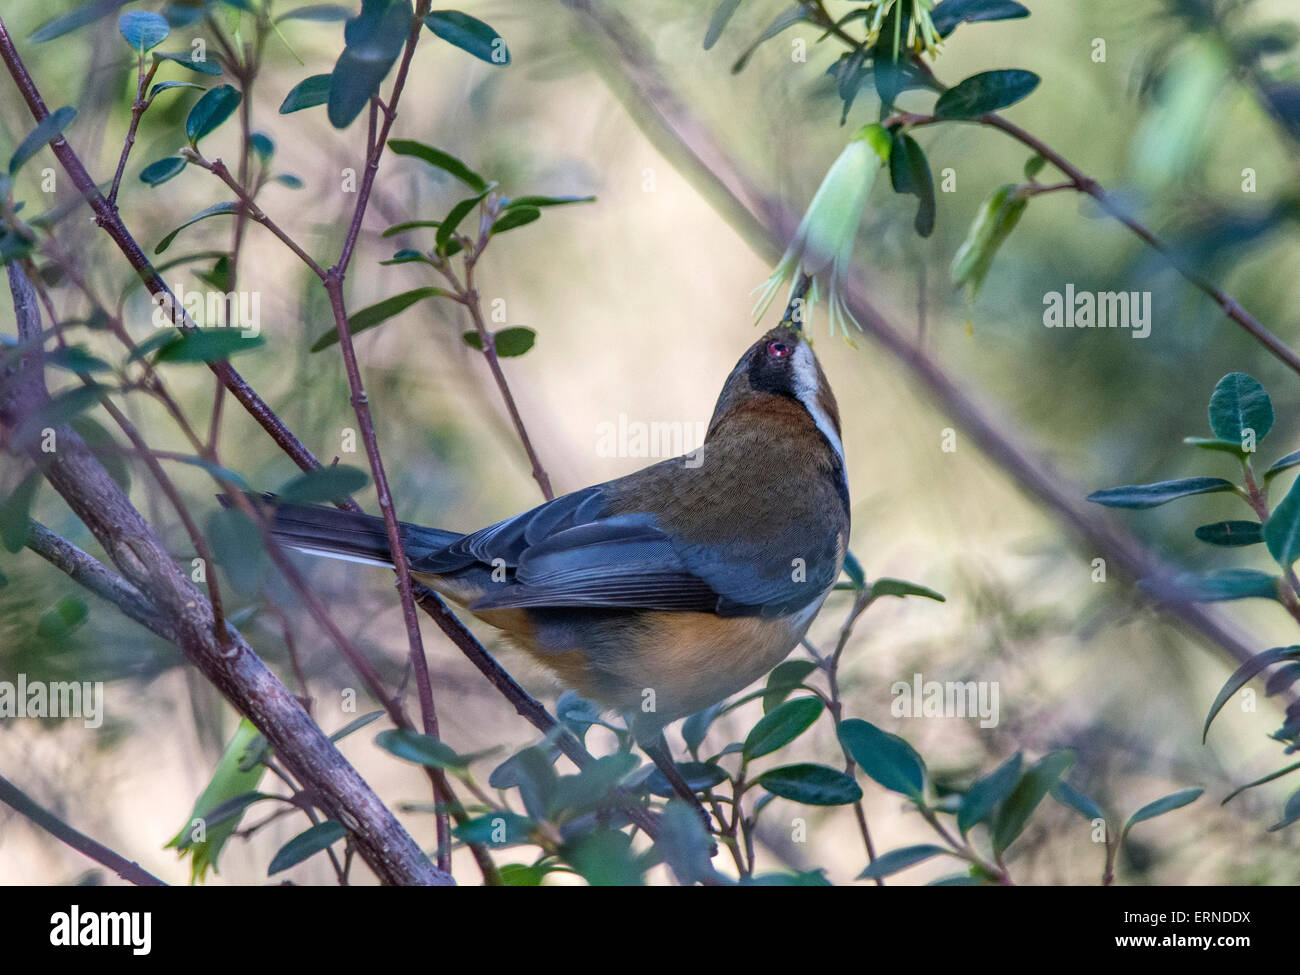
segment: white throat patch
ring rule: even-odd
[[[830,418],[819,403],[819,384],[816,365],[811,349],[804,341],[796,347],[793,358],[794,387],[796,396],[814,420],[815,424],[830,443],[843,464],[844,455],[841,441]]]

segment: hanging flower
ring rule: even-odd
[[[767,310],[782,283],[791,278],[793,288],[806,273],[812,280],[805,305],[804,325],[810,331],[813,305],[818,301],[820,277],[829,285],[830,333],[834,334],[838,325],[847,334],[847,321],[861,329],[844,302],[848,273],[858,229],[869,193],[882,164],[889,159],[891,136],[881,125],[871,124],[860,128],[832,165],[814,196],[786,252],[761,290],[755,311],[760,318]]]
[[[876,0],[861,8],[867,32],[866,44],[875,45],[882,40],[881,36],[885,26],[885,18],[895,7],[901,12],[908,6],[911,10],[901,21],[897,16],[891,21],[893,33],[883,37],[884,47],[895,52],[902,51],[937,55],[942,45],[942,39],[932,20],[930,13],[934,6],[933,0]],[[907,26],[905,35],[900,31],[905,21]]]

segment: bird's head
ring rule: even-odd
[[[796,404],[809,417],[837,455],[843,456],[838,406],[828,381],[810,345],[802,333],[785,324],[769,331],[744,353],[724,384],[711,420],[705,443],[731,422],[747,423],[756,417],[769,416],[776,418],[789,415],[789,404]]]

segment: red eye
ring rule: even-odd
[[[771,356],[780,358],[790,355],[791,351],[790,347],[785,343],[777,341],[772,341],[768,347],[768,351]]]

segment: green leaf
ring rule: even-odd
[[[915,195],[918,199],[919,205],[913,227],[921,237],[929,237],[934,229],[936,214],[936,206],[932,176],[924,151],[912,137],[905,133],[895,133],[892,140],[889,162],[892,186],[896,193]]]
[[[186,119],[186,135],[192,146],[228,119],[238,106],[242,98],[241,93],[231,85],[221,85],[208,90],[192,107]]]
[[[404,729],[390,729],[379,733],[375,739],[376,744],[401,759],[425,766],[455,771],[467,768],[471,760],[459,755],[454,749],[432,736]]]
[[[851,551],[846,553],[843,566],[843,571],[849,578],[853,584],[854,589],[863,590],[866,586],[865,573],[856,557],[855,557]]]
[[[477,207],[485,194],[481,194],[465,199],[457,203],[442,221],[435,235],[436,248],[439,253],[445,254],[448,243],[466,216]]]
[[[202,85],[188,82],[166,81],[155,83],[150,90],[149,96],[151,100],[161,92],[170,90],[192,88],[192,89],[205,90]]]
[[[1281,502],[1274,508],[1263,528],[1263,537],[1269,552],[1284,569],[1289,568],[1300,556],[1300,479],[1297,479]]]
[[[1006,69],[978,73],[969,77],[943,93],[936,102],[934,113],[939,118],[969,118],[998,110],[1019,102],[1033,91],[1039,83],[1039,76],[1030,71],[1015,69]]]
[[[992,772],[974,782],[962,797],[957,819],[959,830],[964,835],[976,825],[987,820],[994,810],[1011,792],[1021,779],[1023,759],[1022,753],[1018,752]]]
[[[524,354],[531,349],[535,342],[536,333],[533,329],[521,326],[517,326],[500,330],[493,334],[493,346],[498,357],[516,357]],[[477,331],[468,331],[462,334],[462,340],[470,347],[482,351],[483,347],[481,338]]]
[[[1264,472],[1263,477],[1266,482],[1276,475],[1300,464],[1300,449],[1281,458],[1275,462]]]
[[[209,217],[218,215],[233,214],[238,208],[238,204],[233,201],[224,201],[208,207],[177,227],[163,238],[155,248],[155,254],[161,254],[169,247],[181,230]]]
[[[871,586],[871,594],[873,598],[884,596],[904,597],[909,596],[918,596],[942,602],[947,601],[943,595],[933,590],[918,584],[891,578],[881,578],[874,581]]]
[[[1283,813],[1283,819],[1269,828],[1268,832],[1274,832],[1285,828],[1300,820],[1300,789],[1290,796],[1285,805]]]
[[[213,807],[204,818],[205,826],[210,829],[232,821],[237,825],[244,812],[253,804],[259,801],[280,799],[277,795],[255,791],[249,791],[226,800]],[[176,846],[180,850],[188,849],[191,844],[184,840]]]
[[[680,729],[684,742],[689,750],[693,753],[697,751],[707,734],[709,728],[723,708],[723,702],[719,702],[687,717],[683,722]]]
[[[884,787],[907,796],[918,802],[924,798],[925,766],[920,756],[904,739],[888,733],[861,719],[850,719],[840,723],[839,738],[855,761],[867,775]]]
[[[977,296],[999,249],[1016,225],[1028,203],[1027,198],[1020,196],[1015,184],[1007,184],[998,188],[985,200],[968,230],[966,237],[954,255],[950,268],[950,278],[955,285],[966,286],[972,299]]]
[[[165,459],[169,462],[176,462],[199,468],[204,470],[220,483],[229,483],[240,490],[249,491],[249,486],[243,477],[234,471],[211,462],[199,456],[172,454]]]
[[[1190,601],[1201,602],[1223,601],[1247,598],[1278,599],[1278,578],[1256,570],[1242,569],[1226,569],[1200,573],[1186,573],[1175,576],[1171,581],[1172,592],[1167,593],[1167,597]]]
[[[299,475],[284,484],[275,493],[281,503],[302,505],[332,503],[346,500],[353,494],[365,488],[370,482],[370,475],[359,468],[337,464],[318,468]]]
[[[597,196],[549,196],[527,195],[503,201],[501,209],[505,211],[519,207],[528,207],[541,208],[583,203],[596,202]]]
[[[1300,769],[1300,761],[1261,777],[1234,790],[1223,799],[1221,805],[1225,805],[1238,795],[1247,790],[1280,778]]]
[[[1097,491],[1087,496],[1087,501],[1113,507],[1132,509],[1143,509],[1155,507],[1180,498],[1209,493],[1232,491],[1236,488],[1231,482],[1221,478],[1207,477],[1193,477],[1139,485],[1125,486]]]
[[[769,674],[762,698],[764,714],[769,713],[786,699],[818,666],[813,660],[789,660],[780,664]]]
[[[744,70],[752,56],[762,44],[778,35],[785,30],[808,19],[807,11],[802,3],[795,3],[777,16],[751,44],[747,46],[731,68],[731,73],[736,74]]]
[[[605,830],[580,836],[566,843],[561,849],[561,856],[592,886],[641,886],[644,882],[639,857],[633,848],[630,836],[614,830]]]
[[[489,187],[487,181],[455,156],[414,140],[390,139],[388,143],[390,150],[399,155],[414,156],[455,177],[478,193],[486,193]]]
[[[1059,780],[1050,792],[1055,800],[1072,809],[1089,821],[1098,820],[1106,821],[1105,813],[1095,801],[1080,791],[1076,789],[1065,780]]]
[[[99,404],[102,399],[112,391],[111,387],[96,383],[75,386],[54,395],[20,423],[12,436],[12,445],[24,447],[39,438],[43,429],[56,427],[69,422],[75,417]]]
[[[353,720],[343,727],[329,736],[330,742],[337,742],[375,721],[387,713],[383,710],[375,710]]]
[[[860,880],[884,878],[939,855],[952,855],[952,851],[933,844],[922,844],[902,848],[879,855],[856,879]]]
[[[1190,804],[1202,795],[1204,790],[1200,788],[1194,788],[1177,792],[1143,806],[1128,819],[1121,833],[1121,843],[1133,826]]]
[[[474,843],[497,848],[501,848],[529,843],[536,825],[531,819],[509,812],[495,811],[472,819],[452,829],[453,836],[466,843]]]
[[[151,55],[156,62],[168,62],[175,63],[191,71],[211,76],[217,76],[223,73],[221,65],[214,59],[204,58],[200,59],[195,57],[192,51],[170,52],[155,52]]]
[[[92,453],[106,469],[115,482],[129,493],[131,481],[130,469],[126,455],[117,441],[105,428],[90,417],[83,414],[70,419],[69,425],[86,443]]]
[[[242,595],[253,596],[259,593],[260,585],[266,569],[266,559],[258,526],[249,516],[238,508],[214,510],[207,523],[207,534],[214,559],[223,570],[232,587]]]
[[[1223,377],[1216,385],[1209,403],[1209,420],[1211,428],[1219,439],[1241,444],[1246,436],[1246,431],[1253,431],[1256,443],[1262,441],[1274,424],[1274,410],[1270,399],[1260,383],[1246,373],[1234,372]]]
[[[331,74],[319,74],[308,77],[293,87],[285,97],[279,108],[279,114],[288,114],[327,103],[329,97]]]
[[[355,335],[378,325],[404,311],[419,301],[429,297],[448,295],[444,289],[429,286],[416,289],[393,296],[353,313],[348,320],[348,330],[350,334]],[[337,329],[331,329],[317,338],[310,348],[311,352],[317,352],[330,346],[338,341]]]
[[[173,339],[160,346],[154,362],[189,363],[205,363],[225,360],[235,354],[253,350],[265,345],[265,340],[260,336],[253,336],[241,329],[201,329],[177,330]]]
[[[655,853],[672,871],[679,884],[686,886],[713,880],[718,876],[711,864],[710,850],[712,841],[695,809],[682,800],[676,799],[667,804],[660,822],[660,831],[654,845]]]
[[[947,37],[959,24],[1029,17],[1030,12],[1027,8],[1013,0],[945,0],[931,10],[931,20],[940,37]]]
[[[84,600],[76,597],[64,597],[40,617],[36,630],[37,634],[45,639],[56,640],[64,638],[85,622],[89,615],[89,609]]]
[[[676,762],[677,769],[693,792],[702,793],[717,786],[728,779],[726,771],[716,764],[707,762]],[[665,798],[671,798],[677,795],[667,778],[656,768],[647,779],[646,784],[652,794]]]
[[[1239,441],[1230,441],[1217,438],[1185,437],[1182,443],[1197,447],[1201,449],[1229,453],[1243,458],[1246,454]]]
[[[849,804],[861,799],[862,791],[855,781],[844,772],[822,765],[810,763],[798,763],[769,770],[757,778],[756,783],[775,795],[801,804],[817,806],[831,806]]]
[[[345,24],[345,47],[332,70],[327,112],[329,121],[335,128],[342,129],[351,124],[378,91],[380,86],[405,46],[414,17],[409,0],[363,0],[361,12]]]
[[[1226,547],[1242,547],[1263,542],[1263,527],[1259,522],[1240,520],[1230,520],[1218,522],[1197,527],[1194,533],[1196,538],[1211,545]]]
[[[1024,773],[1015,788],[999,808],[991,830],[993,847],[996,855],[1000,856],[1022,832],[1040,803],[1074,761],[1075,755],[1069,751],[1058,751],[1047,754]]]
[[[310,857],[327,849],[333,844],[346,836],[346,830],[338,821],[330,819],[314,825],[289,841],[274,856],[268,870],[268,876],[272,876],[299,864]]]
[[[429,258],[421,252],[413,249],[405,249],[395,252],[391,259],[384,260],[379,262],[381,266],[392,266],[413,263],[419,263],[432,264]]]
[[[720,37],[742,0],[721,0],[710,20],[703,43],[704,50],[708,50],[712,48]]]
[[[1254,656],[1237,668],[1220,690],[1211,706],[1203,727],[1203,744],[1207,738],[1210,727],[1215,718],[1230,699],[1255,676],[1272,664],[1289,659],[1300,659],[1300,646],[1293,645],[1270,648]]]
[[[552,871],[547,869],[545,865],[532,865],[513,863],[501,865],[498,869],[503,885],[508,886],[531,887],[540,887],[547,873]]]
[[[11,494],[0,505],[0,542],[7,551],[14,553],[21,551],[25,546],[29,537],[30,527],[30,511],[42,479],[39,471],[32,471],[20,481]]]
[[[80,345],[71,345],[54,348],[43,353],[42,358],[46,365],[81,374],[104,371],[111,371],[112,367],[105,361],[89,353],[85,347]]]
[[[124,4],[129,0],[92,0],[76,7],[70,12],[47,21],[29,35],[28,40],[34,44],[44,43],[106,17]]]
[[[391,226],[381,233],[381,238],[387,238],[413,229],[432,228],[437,228],[441,225],[441,221],[433,220],[418,220],[399,223]]]
[[[1047,160],[1041,154],[1036,154],[1024,163],[1023,172],[1027,179],[1034,180],[1041,172],[1046,164]]]
[[[258,156],[263,165],[267,164],[274,153],[275,149],[274,141],[267,135],[261,131],[250,134],[250,147]]]
[[[130,46],[142,55],[165,40],[171,30],[167,20],[159,14],[147,11],[129,11],[119,16],[118,27],[120,32]]]
[[[510,54],[503,38],[489,25],[473,17],[455,10],[439,10],[430,12],[424,19],[425,24],[435,35],[481,60],[496,66],[504,66],[510,64]]]
[[[619,752],[611,755],[602,756],[576,774],[562,776],[558,779],[550,804],[550,813],[555,814],[564,813],[569,819],[600,808],[605,808],[612,804],[611,792],[639,766],[639,759],[628,752]]]
[[[45,117],[20,143],[10,160],[8,170],[10,176],[14,175],[25,162],[44,146],[60,135],[77,115],[76,109],[70,106],[63,106]]]
[[[518,206],[505,211],[493,224],[490,232],[494,235],[508,231],[535,221],[540,218],[541,214],[539,208],[527,206]]]
[[[141,181],[151,186],[156,186],[169,180],[177,175],[186,168],[187,160],[179,156],[171,156],[159,160],[146,166],[140,173]]]
[[[281,173],[273,176],[272,181],[280,184],[292,189],[301,189],[304,185],[303,181],[298,177],[292,174],[286,173]]]
[[[331,4],[319,4],[302,7],[284,13],[275,18],[275,22],[279,23],[288,20],[299,20],[315,22],[330,22],[346,20],[353,15],[352,8]]]
[[[822,699],[815,697],[803,697],[786,702],[767,714],[755,724],[745,739],[742,752],[745,761],[749,761],[780,749],[792,741],[813,725],[824,710]]]

